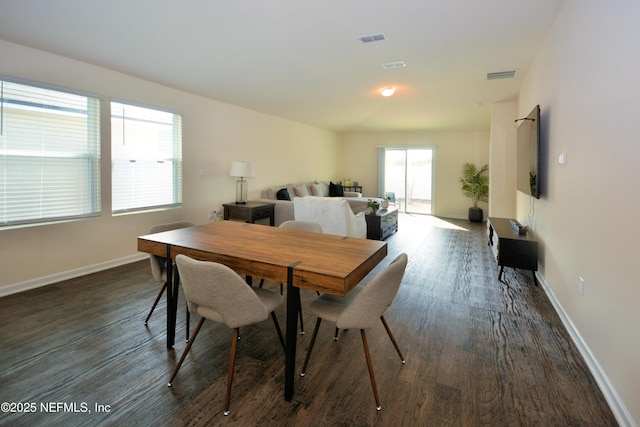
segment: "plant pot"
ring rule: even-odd
[[[381,203],[381,207],[384,209],[388,208],[389,204],[388,200],[382,200]]]
[[[473,222],[482,222],[483,220],[483,212],[482,208],[477,208],[471,207],[468,212],[468,216],[470,221]]]

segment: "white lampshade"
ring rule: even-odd
[[[231,165],[230,176],[235,177],[255,177],[255,172],[253,164],[251,162],[243,161],[234,161]]]

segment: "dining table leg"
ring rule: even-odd
[[[293,286],[293,273],[295,266],[300,263],[294,263],[288,267],[287,278],[287,295],[286,318],[286,338],[285,361],[285,400],[289,402],[292,400],[294,389],[295,367],[297,336],[297,323],[300,300],[300,288]]]
[[[167,286],[166,290],[167,296],[167,349],[172,349],[175,341],[175,335],[177,304],[175,300],[178,300],[174,296],[174,287],[178,288],[173,276],[173,261],[171,257],[171,249],[170,245],[167,245],[166,264],[166,274]]]

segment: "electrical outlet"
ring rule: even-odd
[[[579,281],[578,288],[580,295],[584,296],[584,279],[581,277],[579,277]]]

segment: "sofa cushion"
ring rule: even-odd
[[[302,184],[294,187],[295,191],[295,195],[298,197],[303,197],[311,195],[307,186],[308,185]]]
[[[311,191],[313,196],[322,197],[324,197],[328,196],[328,191],[326,194],[325,191],[325,185],[321,183],[313,183],[315,184],[311,184]]]
[[[261,195],[260,197],[264,199],[277,200],[277,192],[283,188],[287,188],[291,186],[293,186],[293,184],[281,184],[283,185],[270,186],[270,187],[266,189],[261,191]]]
[[[291,201],[291,198],[289,193],[287,189],[285,188],[281,188],[283,189],[278,190],[276,194],[277,201],[278,200],[286,200]]]
[[[322,185],[323,189],[324,198],[329,196],[329,182],[316,182],[321,185]]]
[[[296,196],[295,187],[293,184],[288,184],[286,187],[287,190],[292,201]]]
[[[273,200],[277,200],[277,192],[281,188],[270,188],[266,189],[261,192],[261,197],[263,198],[267,198]]]
[[[343,186],[339,184],[335,184],[332,182],[330,182],[329,187],[329,196],[334,197],[343,197],[344,195],[344,191]]]

